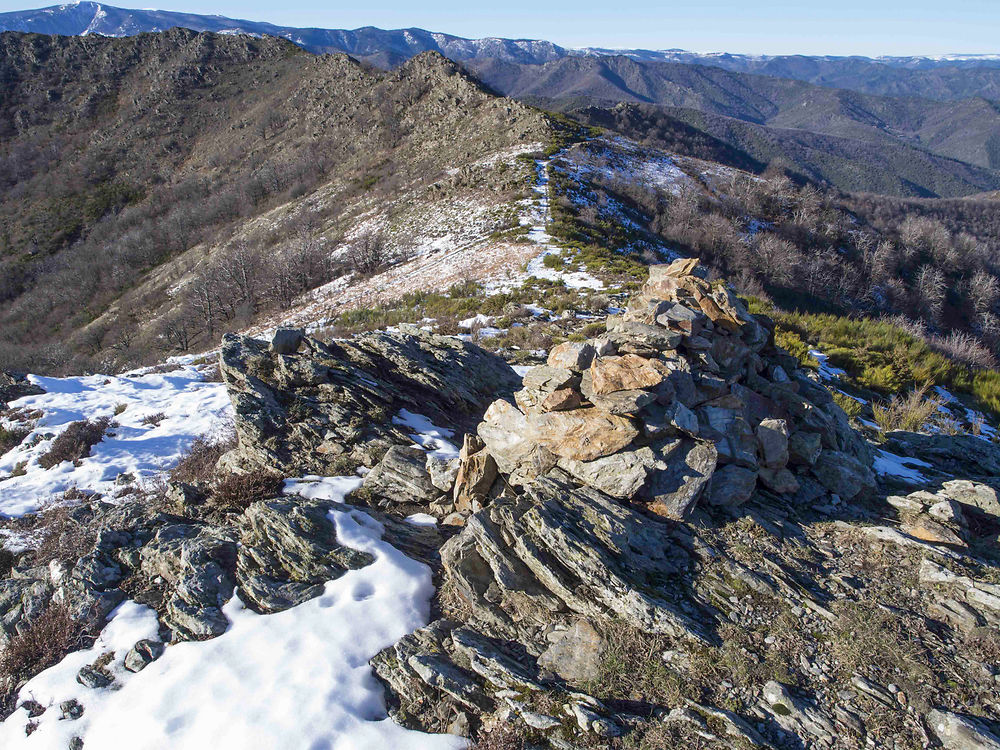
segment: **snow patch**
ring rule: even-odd
[[[928,483],[930,480],[913,467],[933,468],[932,464],[916,458],[899,456],[884,450],[879,449],[874,461],[873,470],[880,475],[897,477],[913,483],[922,484]]]
[[[459,750],[469,747],[466,739],[448,735],[430,735],[402,728],[387,717],[382,688],[369,665],[370,658],[428,621],[433,588],[430,569],[381,540],[383,526],[362,511],[346,507],[329,511],[341,543],[373,555],[375,562],[327,583],[321,596],[283,612],[269,615],[254,614],[235,596],[223,609],[231,624],[225,634],[208,641],[168,645],[162,657],[135,675],[121,667],[125,654],[139,638],[157,638],[156,616],[151,610],[129,601],[119,607],[93,649],[72,654],[28,682],[20,692],[21,700],[31,697],[48,707],[31,736],[25,734],[28,710],[19,708],[0,727],[0,747],[11,750],[48,748],[64,750],[75,735],[83,738],[85,746],[110,750],[161,750],[165,748],[213,748],[217,750],[271,750],[275,748],[323,748],[329,750]],[[88,689],[76,682],[76,672],[109,650],[115,652],[111,669],[119,683],[115,689]],[[328,489],[332,499],[342,500],[345,492],[360,485],[359,478],[317,478],[308,484]],[[85,707],[81,719],[60,721],[59,702],[75,697]]]
[[[9,475],[22,461],[25,474],[0,480],[0,515],[9,517],[34,512],[52,497],[73,487],[105,493],[112,489],[119,474],[127,473],[140,480],[172,468],[197,437],[216,432],[232,417],[232,407],[223,383],[204,382],[202,373],[191,365],[167,373],[145,373],[116,376],[97,375],[61,378],[30,376],[31,380],[47,392],[10,402],[10,408],[42,412],[42,417],[21,445],[0,457],[0,476]],[[48,450],[54,438],[73,422],[106,416],[118,423],[78,466],[68,461],[45,470],[38,463],[38,458]],[[143,424],[143,418],[163,414],[158,424]],[[122,404],[125,410],[115,415]]]

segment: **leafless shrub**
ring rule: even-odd
[[[78,514],[78,509],[68,503],[77,499],[70,493],[64,493],[61,499],[55,504],[44,510],[38,517],[39,530],[41,538],[38,546],[32,553],[32,560],[35,565],[46,565],[54,561],[66,566],[72,566],[82,557],[92,551],[96,538],[96,532],[86,519],[81,519]]]
[[[89,456],[93,446],[102,441],[106,434],[115,424],[110,417],[102,417],[91,420],[84,420],[72,423],[61,433],[56,437],[48,451],[37,459],[43,468],[48,469],[64,461],[76,461]]]
[[[70,609],[63,604],[51,604],[22,631],[14,635],[0,654],[0,687],[6,695],[3,703],[10,704],[18,686],[33,675],[59,662],[67,653],[80,647],[85,628],[75,620]]]
[[[961,331],[955,331],[944,337],[932,337],[928,342],[931,347],[952,359],[975,367],[988,368],[996,368],[998,363],[995,355],[980,341],[970,333]]]
[[[241,512],[254,502],[273,498],[281,494],[282,479],[280,475],[264,471],[253,471],[243,474],[230,473],[217,478],[212,487],[208,502],[214,507],[227,512]]]
[[[192,484],[201,482],[206,483],[212,480],[215,475],[215,467],[221,456],[236,446],[236,438],[234,430],[227,429],[219,434],[211,436],[203,436],[196,438],[169,475],[170,481],[181,482]]]
[[[160,413],[150,414],[143,417],[140,421],[142,424],[153,427],[157,427],[167,416],[161,412]]]
[[[30,430],[17,426],[7,427],[0,424],[0,455],[5,453],[20,445],[30,432]]]

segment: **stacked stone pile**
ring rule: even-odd
[[[489,455],[509,486],[522,487],[553,470],[618,499],[639,501],[655,513],[672,518],[687,518],[699,502],[731,508],[743,504],[757,491],[786,496],[800,505],[825,500],[830,493],[848,501],[874,488],[869,448],[850,428],[846,416],[826,390],[809,378],[794,359],[774,346],[772,325],[765,317],[749,315],[743,303],[724,286],[703,280],[693,259],[650,268],[650,278],[622,315],[608,318],[608,333],[592,341],[563,343],[552,350],[546,364],[530,369],[513,398],[493,401],[477,431],[483,450],[468,453],[461,474],[479,476],[469,463],[487,465]],[[464,488],[455,498],[474,511],[488,493],[480,489],[472,502]]]

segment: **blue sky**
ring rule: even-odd
[[[547,39],[566,46],[638,47],[781,54],[897,54],[1000,53],[1000,0],[726,0],[633,0],[628,2],[601,0],[505,0],[489,3],[447,0],[378,0],[374,2],[303,0],[279,3],[256,0],[164,0],[160,8],[268,21],[284,25],[347,28],[369,25],[392,28],[413,26],[470,37],[497,36]],[[15,10],[36,5],[29,0],[0,0],[0,10]],[[127,7],[155,4],[156,0],[110,2]]]

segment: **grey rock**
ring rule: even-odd
[[[427,453],[419,448],[407,446],[391,446],[382,459],[364,478],[364,487],[377,496],[387,502],[428,504],[442,494],[442,490],[435,486],[427,469]]]
[[[919,433],[897,431],[888,433],[886,437],[885,449],[900,456],[919,458],[932,464],[936,470],[962,478],[975,477],[993,477],[1000,476],[1000,446],[972,435],[927,435]]]
[[[296,356],[275,355],[265,343],[243,336],[227,335],[223,341],[219,364],[235,413],[238,448],[223,458],[225,467],[237,470],[261,468],[291,476],[307,474],[336,475],[342,455],[371,467],[391,445],[411,445],[406,429],[392,422],[402,407],[423,415],[440,427],[471,431],[490,402],[519,388],[520,380],[504,360],[470,343],[425,332],[415,327],[401,326],[399,331],[364,334],[328,345],[306,336]]]
[[[496,502],[471,517],[461,532],[442,547],[442,560],[447,575],[474,608],[477,617],[499,627],[510,626],[523,610],[549,611],[562,607],[590,619],[604,619],[610,613],[648,632],[701,634],[701,627],[669,598],[670,581],[687,565],[687,554],[663,541],[670,535],[666,522],[654,520],[622,505],[601,492],[588,488],[578,488],[552,477],[542,477],[525,486],[525,496],[513,502]]]
[[[434,486],[439,490],[447,494],[452,492],[459,470],[460,462],[458,458],[447,460],[428,452],[426,459],[426,469]]]
[[[275,354],[282,355],[290,355],[295,353],[299,348],[304,337],[304,332],[300,329],[278,328],[275,332],[270,343],[270,351]]]
[[[60,709],[63,719],[70,720],[75,720],[80,718],[84,712],[84,707],[75,699],[70,699],[60,703]]]
[[[580,374],[569,369],[541,365],[532,368],[525,374],[522,381],[524,389],[544,393],[550,393],[557,390],[574,387],[580,383]]]
[[[670,518],[681,519],[688,515],[705,490],[716,468],[718,453],[716,448],[712,443],[678,440],[663,446],[656,465],[643,494],[649,500],[650,509],[659,514]]]
[[[939,709],[933,709],[926,715],[926,722],[930,731],[946,750],[1000,750],[1000,738],[982,720]]]
[[[824,449],[812,470],[820,483],[832,492],[846,500],[850,500],[864,493],[870,492],[875,486],[875,477],[871,470],[855,458],[843,452]]]
[[[1000,503],[996,489],[987,485],[963,479],[958,479],[944,482],[938,493],[966,506],[973,507],[991,516],[1000,517]]]
[[[137,642],[127,654],[124,661],[124,666],[128,671],[135,672],[139,672],[162,655],[165,649],[163,642],[146,639]]]
[[[86,687],[94,689],[107,687],[112,684],[113,680],[108,674],[91,666],[84,666],[77,672],[76,681]]]
[[[758,472],[735,465],[727,465],[718,469],[712,476],[707,496],[707,500],[711,505],[727,507],[736,507],[746,502],[752,495],[756,486]]]
[[[583,372],[589,368],[595,355],[595,348],[591,343],[567,341],[554,347],[550,352],[547,361],[548,366],[567,369],[577,372]]]
[[[319,595],[325,582],[338,578],[349,570],[361,568],[371,563],[374,559],[370,554],[341,545],[337,538],[335,526],[329,517],[330,502],[284,498],[279,500],[258,502],[251,505],[240,520],[241,540],[237,561],[237,577],[243,599],[254,610],[266,613],[281,611]]]
[[[682,338],[680,333],[666,329],[660,326],[650,325],[637,322],[624,322],[614,330],[608,329],[607,338],[619,352],[652,353],[676,349],[680,343]]]
[[[578,618],[568,628],[555,630],[547,635],[548,648],[539,655],[538,662],[539,666],[551,671],[569,682],[584,683],[597,677],[606,646],[603,638],[587,619]]]
[[[25,397],[35,395],[40,395],[45,393],[44,389],[28,380],[25,376],[7,371],[0,370],[0,406],[5,406],[10,402]]]
[[[140,555],[140,570],[147,578],[163,580],[170,590],[161,622],[172,630],[176,639],[185,640],[219,635],[227,629],[228,621],[221,611],[222,606],[231,598],[235,583],[234,575],[236,564],[237,546],[232,535],[219,529],[183,524],[169,524],[159,528],[153,537],[142,549]]]
[[[472,708],[487,704],[487,699],[479,683],[474,677],[445,657],[432,654],[420,654],[409,657],[407,664],[416,675],[428,685],[448,694],[464,705]]]
[[[816,433],[798,431],[790,435],[788,442],[789,460],[792,464],[810,466],[816,463],[822,450],[822,443],[820,435]]]
[[[645,483],[649,473],[656,463],[656,459],[652,450],[648,446],[634,451],[625,451],[596,459],[592,461],[581,461],[559,457],[557,465],[581,483],[599,490],[616,498],[631,498],[637,495]]]
[[[782,469],[787,465],[789,458],[789,429],[786,419],[764,419],[758,425],[755,432],[758,440],[760,460],[762,466],[769,469]]]
[[[838,736],[834,723],[813,703],[804,699],[793,697],[785,686],[775,681],[770,681],[763,686],[763,697],[766,705],[780,726],[800,737],[807,737],[827,745]]]

